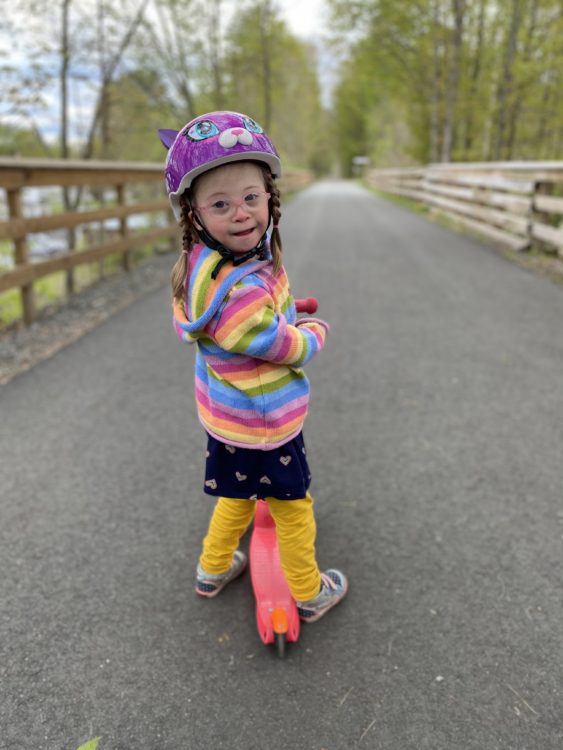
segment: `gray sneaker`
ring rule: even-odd
[[[345,575],[341,572],[335,569],[329,569],[321,574],[321,589],[318,595],[314,598],[305,602],[296,602],[297,607],[300,619],[304,622],[312,623],[319,619],[330,609],[340,602],[344,597],[348,590],[348,581]]]
[[[229,570],[222,574],[211,574],[205,573],[198,563],[197,567],[196,584],[195,590],[197,594],[203,597],[210,598],[215,596],[231,581],[243,573],[247,565],[247,557],[242,551],[238,550],[234,553],[232,565]]]

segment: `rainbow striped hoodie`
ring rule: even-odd
[[[213,281],[210,274],[222,256],[205,245],[196,245],[189,253],[185,305],[174,304],[174,327],[182,341],[197,344],[195,368],[195,394],[199,418],[205,430],[220,441],[245,448],[268,450],[282,445],[300,433],[308,410],[309,382],[301,368],[324,346],[328,325],[317,318],[296,318],[296,309],[284,268],[274,276],[270,260],[249,260],[237,267],[227,263]]]

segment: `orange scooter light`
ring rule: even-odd
[[[287,613],[284,608],[278,607],[273,610],[271,614],[271,619],[274,633],[278,634],[282,634],[287,633],[288,629],[288,622]]]

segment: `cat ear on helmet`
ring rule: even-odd
[[[168,150],[172,145],[179,131],[168,129],[159,129],[158,132],[161,141]]]

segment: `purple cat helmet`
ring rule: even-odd
[[[176,218],[180,219],[180,197],[185,190],[190,187],[197,176],[217,166],[243,160],[254,160],[266,163],[275,178],[281,176],[281,162],[274,146],[261,127],[251,118],[243,114],[229,111],[218,111],[205,114],[190,121],[181,131],[167,130],[159,130],[160,140],[169,149],[165,167],[165,179],[170,201]]]

